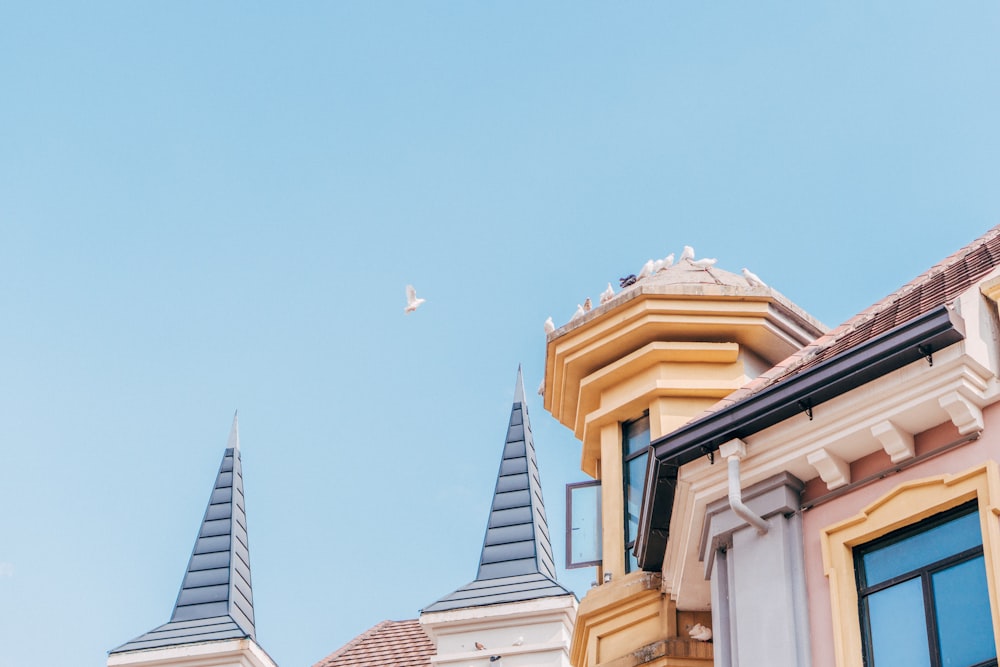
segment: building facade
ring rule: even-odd
[[[582,469],[601,481],[601,585],[582,599],[573,639],[573,665],[785,665],[790,666],[996,665],[1000,531],[996,507],[1000,435],[989,427],[998,420],[1000,229],[994,229],[830,333],[766,285],[685,260],[622,291],[604,305],[548,335],[545,407],[582,440]]]

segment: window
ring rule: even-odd
[[[567,484],[566,489],[566,569],[601,565],[602,550],[601,501],[601,488],[599,480]]]
[[[985,667],[997,664],[980,522],[977,507],[974,502],[924,520],[854,549],[864,660],[866,667]]]
[[[829,579],[835,660],[837,667],[891,667],[902,662],[881,656],[879,648],[893,639],[885,636],[882,621],[885,617],[878,607],[883,601],[872,595],[879,586],[891,592],[882,597],[887,605],[908,594],[916,584],[895,589],[889,579],[905,584],[905,574],[920,572],[911,578],[920,578],[921,595],[913,599],[926,620],[929,608],[933,619],[917,625],[922,638],[927,631],[927,661],[932,657],[931,640],[940,642],[933,650],[934,660],[940,660],[943,642],[946,659],[954,636],[948,624],[959,617],[943,606],[956,602],[950,594],[968,585],[961,577],[976,568],[985,568],[986,600],[1000,600],[1000,523],[994,509],[1000,501],[1000,463],[990,460],[964,471],[903,481],[854,514],[820,530],[824,572]],[[954,570],[939,563],[953,555],[959,559],[976,545],[947,542],[949,554],[931,552],[935,539],[904,541],[926,531],[933,538],[932,528],[965,517],[969,513],[963,521],[979,523],[979,537],[984,557],[968,556],[977,566],[956,560]],[[911,549],[924,555],[914,561],[900,562],[896,573],[880,574],[880,565],[863,562],[864,553],[881,551],[881,556],[873,554],[868,560],[892,560]],[[1000,607],[995,603],[982,614],[991,619],[987,631],[973,641],[994,644],[1000,635]],[[935,586],[946,595],[935,598],[932,574],[941,571]],[[963,535],[961,525],[941,529]],[[956,667],[951,663],[920,662],[918,657],[913,665],[941,664]],[[907,628],[904,643],[912,643],[911,628]],[[997,665],[995,658],[984,658],[983,665]],[[902,545],[893,550],[880,550],[898,542]],[[903,627],[898,618],[888,629]],[[868,637],[876,636],[874,652]],[[930,595],[923,590],[925,580],[930,587]],[[896,604],[896,609],[909,610],[908,606]],[[864,576],[857,571],[866,566],[868,571]]]
[[[647,412],[641,419],[623,423],[622,430],[623,477],[625,520],[625,554],[626,572],[638,570],[637,558],[632,553],[638,529],[638,523],[650,441],[650,420]]]

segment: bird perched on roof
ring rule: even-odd
[[[755,274],[748,269],[743,267],[742,272],[744,277],[747,281],[750,287],[766,287],[767,285]]]
[[[637,280],[641,280],[654,274],[655,261],[650,258],[643,266],[640,272],[637,277]]]
[[[614,296],[614,292],[610,282],[609,282],[605,291],[600,294],[599,299],[600,304],[604,304],[611,300]]]
[[[691,264],[697,268],[706,270],[714,265],[718,260],[714,258],[704,258],[697,260],[692,260]]]
[[[411,285],[407,285],[406,290],[407,304],[404,310],[407,314],[415,311],[420,305],[426,301],[426,299],[416,297],[415,288]]]
[[[699,623],[698,623],[689,629],[689,635],[694,639],[700,641],[709,641],[712,637],[712,630]]]
[[[537,394],[540,396],[544,396],[545,388],[545,382],[544,378],[543,378],[539,385],[537,390]]]
[[[523,636],[518,636],[514,642],[513,641],[512,646],[520,646],[522,645],[524,640]]]
[[[543,325],[544,331],[547,334],[552,333],[555,329],[555,327],[551,315],[545,321]]]
[[[585,312],[589,312],[592,308],[592,302],[590,298],[588,296],[583,304],[583,308]]]
[[[679,261],[682,261],[686,260],[690,261],[694,259],[694,251],[692,247],[693,246],[685,245],[681,255]]]
[[[570,320],[572,322],[584,316],[585,312],[583,306],[578,304],[578,308]]]
[[[657,261],[656,264],[654,274],[669,268],[673,265],[674,261],[674,253],[670,253],[669,255],[662,259]]]
[[[619,279],[620,287],[623,288],[633,285],[637,280],[636,274],[630,274],[627,276]]]
[[[487,647],[480,642],[476,641],[474,644],[476,650],[485,650],[486,648]]]

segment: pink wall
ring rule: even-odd
[[[981,438],[848,493],[802,513],[808,604],[812,631],[811,642],[813,667],[835,667],[832,620],[828,580],[824,574],[819,532],[832,524],[856,515],[859,511],[903,482],[943,474],[958,473],[980,464],[989,459],[1000,460],[1000,408],[988,407],[984,412],[985,429]],[[915,436],[916,451],[918,455],[944,445],[961,437],[950,422]],[[857,480],[892,466],[889,457],[883,452],[878,452],[851,463],[851,478]],[[808,482],[802,496],[804,501],[820,496],[828,491],[818,477]]]

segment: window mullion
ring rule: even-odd
[[[927,627],[927,637],[931,667],[942,667],[940,648],[940,642],[937,633],[937,626],[933,588],[929,569],[925,568],[921,573],[921,581],[923,590],[925,615]]]

